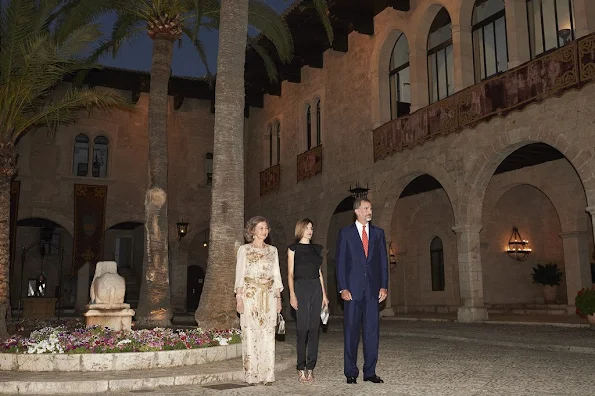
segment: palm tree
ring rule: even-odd
[[[237,248],[243,243],[244,209],[244,96],[244,75],[245,53],[247,42],[247,26],[250,21],[249,0],[222,0],[220,16],[215,112],[213,177],[210,225],[210,240],[205,285],[195,317],[199,327],[224,329],[238,326],[233,289]],[[327,12],[326,0],[312,0],[331,42],[333,35]],[[277,47],[281,60],[287,60],[287,56]],[[269,72],[273,71],[272,67],[266,67]]]
[[[82,110],[99,109],[132,108],[114,91],[103,88],[77,88],[71,84],[61,85],[59,91],[54,89],[77,71],[99,67],[79,55],[102,36],[99,26],[81,20],[75,15],[67,13],[62,0],[9,0],[0,10],[0,223],[0,339],[7,337],[6,314],[9,298],[9,237],[10,183],[17,170],[17,154],[16,143],[27,132],[47,126],[52,134],[58,125],[74,123]],[[63,16],[70,21],[67,27],[60,20]]]
[[[140,299],[136,315],[137,324],[144,327],[170,326],[172,314],[170,300],[168,249],[168,180],[167,125],[168,103],[168,86],[171,70],[173,44],[184,36],[189,38],[206,67],[206,56],[199,35],[202,28],[218,29],[220,4],[215,0],[69,0],[69,7],[91,20],[101,13],[115,10],[117,14],[111,37],[91,58],[96,59],[107,52],[116,55],[123,42],[145,33],[153,40],[153,46],[148,113],[148,137],[149,149],[147,190],[145,197],[145,251]],[[259,0],[249,1],[251,20],[254,26],[272,40],[284,60],[290,59],[292,44],[287,26],[271,7]],[[275,73],[268,60],[268,72]],[[268,55],[258,47],[259,53],[263,56]]]

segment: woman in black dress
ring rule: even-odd
[[[306,218],[298,221],[295,228],[295,242],[288,247],[288,284],[290,292],[290,304],[296,310],[297,318],[296,328],[297,338],[297,360],[298,380],[302,383],[310,383],[314,381],[313,371],[316,365],[318,351],[320,316],[322,307],[329,306],[321,270],[322,258],[322,245],[310,244],[313,232],[313,222]]]

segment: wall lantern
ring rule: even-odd
[[[182,220],[182,221],[177,223],[178,240],[181,241],[182,238],[186,235],[188,231],[188,227],[189,223]]]
[[[355,186],[353,189],[350,184],[350,187],[349,192],[354,199],[363,198],[367,198],[367,194],[369,190],[369,188],[367,188],[361,187],[357,182]]]
[[[529,246],[529,241],[523,239],[517,227],[513,227],[513,231],[508,244],[506,251],[510,257],[518,261],[525,261],[528,257],[532,250]]]
[[[390,270],[394,270],[395,269],[397,264],[396,253],[393,247],[392,246],[392,242],[390,242],[389,245],[389,260]]]
[[[565,28],[567,29],[562,29],[558,31],[558,37],[562,40],[563,44],[564,45],[568,44],[571,41],[572,37],[572,33],[571,29]]]

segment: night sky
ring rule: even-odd
[[[152,42],[150,38],[146,35],[142,35],[133,42],[123,45],[115,59],[110,56],[100,60],[101,64],[123,68],[136,70],[149,71],[151,62]],[[205,74],[206,70],[195,50],[193,45],[188,41],[183,40],[182,47],[178,49],[178,44],[174,43],[174,51],[172,69],[174,75],[183,76],[201,76]],[[202,39],[207,53],[209,66],[213,74],[216,70],[218,36],[217,32],[209,32],[207,31],[202,34]],[[106,35],[109,36],[113,24],[115,19],[115,13],[101,18],[100,22]],[[294,0],[266,0],[266,2],[280,12],[286,9]]]

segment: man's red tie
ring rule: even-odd
[[[368,257],[368,244],[369,246],[368,236],[366,232],[366,225],[363,225],[362,230],[362,240],[365,256]]]

